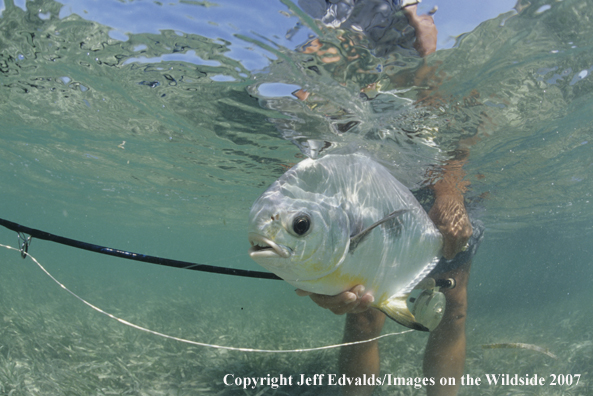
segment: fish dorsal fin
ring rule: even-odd
[[[403,214],[409,211],[409,209],[402,209],[393,212],[387,215],[387,216],[376,222],[359,233],[351,237],[350,240],[349,252],[352,253],[356,248],[370,233],[373,229],[382,224],[392,221],[396,219]]]

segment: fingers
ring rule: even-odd
[[[357,313],[365,311],[370,308],[370,307],[375,298],[369,293],[364,293],[365,290],[363,285],[358,285],[348,291],[346,291],[334,296],[330,296],[312,293],[297,289],[296,291],[298,296],[309,296],[315,303],[321,307],[329,310],[338,315],[342,315],[348,313]]]

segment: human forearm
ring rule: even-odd
[[[455,157],[442,167],[442,173],[441,177],[432,187],[435,194],[435,201],[428,214],[442,234],[444,239],[443,252],[443,256],[448,259],[452,259],[456,254],[463,250],[472,233],[472,228],[465,207],[463,194],[466,192],[469,182],[464,180],[465,174],[463,166],[466,161],[469,154],[468,150],[458,150]]]
[[[437,182],[432,187],[433,190],[437,199],[444,196],[453,196],[463,199],[463,195],[467,190],[469,183],[468,181],[464,180],[466,174],[463,167],[466,162],[469,155],[469,149],[457,149],[454,158],[448,161],[441,169],[441,176]]]

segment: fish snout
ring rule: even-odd
[[[290,248],[277,244],[271,240],[259,234],[255,233],[249,233],[248,237],[251,245],[248,252],[251,258],[255,260],[259,258],[289,258],[292,252]]]

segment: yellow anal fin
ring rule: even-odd
[[[393,320],[404,326],[415,330],[424,331],[429,331],[431,330],[417,322],[413,314],[409,310],[406,301],[408,296],[401,296],[397,297],[392,297],[381,304],[378,308],[380,310]]]
[[[446,297],[434,287],[430,289],[414,289],[410,294],[403,296],[392,297],[385,302],[381,304],[379,308],[391,318],[401,324],[407,327],[418,330],[427,331],[432,331],[438,326],[444,315],[446,303]]]

